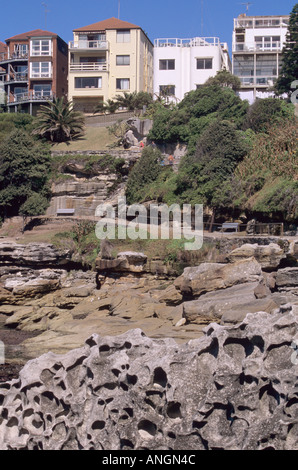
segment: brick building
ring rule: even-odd
[[[6,47],[0,47],[0,74],[6,95],[8,112],[26,112],[35,115],[39,105],[53,99],[55,97],[67,96],[68,90],[68,82],[67,78],[68,68],[68,46],[57,34],[47,31],[38,29],[33,31],[28,32],[14,36],[6,40]]]

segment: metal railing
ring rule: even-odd
[[[273,77],[272,76],[268,77],[269,76],[263,77],[253,77],[249,76],[251,77],[239,77],[241,82],[243,86],[248,86],[255,85],[262,86],[260,85],[269,86],[273,86],[277,78],[277,76]]]
[[[24,93],[18,93],[12,96],[9,104],[26,102],[27,101],[52,101],[54,97],[53,93],[49,92],[28,92]]]
[[[88,50],[92,49],[97,50],[106,50],[110,47],[108,41],[104,40],[90,40],[92,41],[84,40],[80,40],[78,41],[73,41],[69,42],[69,48],[72,49],[77,49],[81,50],[83,49]]]
[[[284,17],[245,17],[234,19],[234,28],[274,28],[278,27],[287,28],[289,23],[289,15]]]
[[[16,53],[18,52],[13,53],[7,52],[3,52],[5,53],[0,53],[0,62],[8,61],[13,60],[28,60],[29,56],[29,53]]]
[[[78,64],[70,64],[69,71],[72,72],[86,72],[91,71],[89,72],[98,71],[106,71],[108,70],[108,66],[107,63],[82,63]]]
[[[7,77],[6,82],[6,83],[21,82],[27,82],[28,80],[28,73],[25,73],[17,72]]]
[[[168,38],[163,38],[155,39],[154,47],[185,47],[208,46],[216,46],[223,45],[218,37],[198,37],[190,39]]]
[[[282,42],[272,41],[274,42],[270,42],[240,43],[233,43],[233,49],[232,47],[233,52],[275,52],[282,51],[283,47],[283,43]]]

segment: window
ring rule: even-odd
[[[130,56],[128,55],[117,55],[116,58],[116,65],[120,66],[125,65],[130,65]]]
[[[52,74],[52,66],[51,62],[31,62],[30,67],[31,65],[31,70],[30,77],[33,78],[51,78]]]
[[[129,43],[130,41],[130,30],[118,30],[117,33],[117,43]]]
[[[34,94],[37,97],[44,97],[48,98],[51,97],[51,85],[49,84],[36,84],[33,86]]]
[[[175,86],[173,85],[160,85],[159,90],[160,88],[159,94],[160,92],[160,95],[165,97],[168,96],[175,96]]]
[[[164,60],[160,60],[159,63],[159,70],[175,70],[175,60],[173,59],[166,59]]]
[[[27,56],[28,52],[28,45],[26,44],[18,44],[14,46],[14,54],[18,57],[22,57]]]
[[[75,80],[75,87],[76,89],[95,88],[99,89],[102,88],[102,77],[76,77]]]
[[[130,79],[116,79],[116,89],[119,90],[129,90],[130,88]]]
[[[51,54],[51,41],[48,39],[44,39],[40,40],[31,40],[31,55],[34,56],[50,56]]]
[[[213,67],[213,59],[211,58],[205,58],[203,59],[197,59],[197,69],[212,69]]]

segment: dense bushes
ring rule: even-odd
[[[294,114],[294,106],[282,100],[271,98],[256,101],[252,106],[241,100],[229,86],[217,86],[212,83],[187,94],[182,102],[169,108],[160,106],[155,113],[153,127],[149,137],[157,143],[183,142],[188,144],[188,153],[181,161],[177,174],[170,167],[161,168],[148,149],[143,155],[142,161],[131,174],[128,181],[128,189],[129,201],[138,202],[154,199],[168,204],[177,203],[203,204],[217,212],[238,214],[246,212],[248,217],[253,216],[293,221],[297,218],[298,140],[297,119]]]
[[[23,131],[16,130],[7,136],[0,145],[0,218],[4,218],[10,216],[18,215],[21,207],[23,207],[24,215],[30,215],[30,207],[36,215],[44,213],[46,202],[49,195],[49,190],[48,183],[50,171],[50,153],[46,145],[36,142],[30,135]]]

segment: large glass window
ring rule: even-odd
[[[116,58],[116,65],[120,66],[125,65],[130,65],[130,56],[128,55],[117,55]]]
[[[47,39],[34,39],[36,40],[31,40],[31,55],[34,56],[50,56],[51,54],[51,40]]]
[[[197,69],[212,69],[213,67],[213,59],[211,58],[203,58],[201,59],[197,59]]]
[[[239,77],[253,77],[254,75],[254,57],[251,55],[235,55],[234,58],[234,68],[233,73]]]
[[[119,90],[129,90],[130,88],[130,79],[124,78],[120,78],[116,79],[116,89]]]
[[[43,97],[47,98],[51,97],[52,88],[51,90],[51,84],[34,84],[33,88],[34,92],[34,95],[37,97]]]
[[[76,89],[95,88],[99,89],[102,88],[102,77],[75,77],[75,87]]]
[[[159,70],[175,70],[175,59],[162,59],[164,60],[159,60]]]
[[[130,41],[130,30],[118,30],[117,33],[117,43],[129,43]]]
[[[31,62],[31,72],[30,74],[31,78],[51,78],[52,72],[51,62]]]

